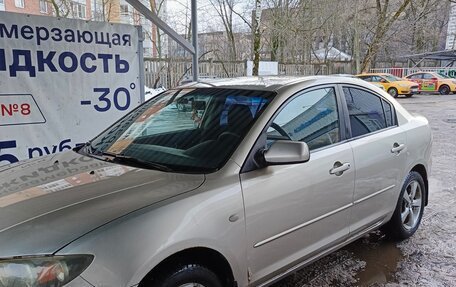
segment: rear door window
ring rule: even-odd
[[[395,125],[395,118],[393,109],[390,103],[382,99],[382,102],[385,115],[386,125],[388,127]]]
[[[361,89],[349,87],[344,87],[343,90],[349,114],[352,137],[356,137],[371,133],[388,127],[388,125],[393,123],[392,110],[389,116],[385,116],[383,100],[377,95]],[[391,106],[388,107],[391,111]]]
[[[427,73],[423,75],[424,80],[425,79],[429,79],[427,80],[431,79],[436,78],[431,74]]]
[[[409,77],[407,78],[415,80],[422,79],[423,75],[424,74],[414,74],[416,75],[412,75]]]

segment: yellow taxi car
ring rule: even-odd
[[[406,97],[410,97],[414,94],[419,93],[419,87],[417,83],[397,77],[391,74],[385,73],[368,73],[356,75],[356,77],[375,84],[381,84],[384,88],[391,96],[396,97],[400,95],[405,95]]]
[[[350,74],[332,74],[332,76],[348,77],[351,78],[357,78],[357,76]],[[385,89],[382,84],[376,83],[372,83],[372,82],[370,83],[377,87],[383,90],[385,90]]]
[[[447,76],[438,73],[432,72],[418,72],[409,75],[405,77],[406,79],[414,82],[419,85],[419,92],[437,92],[442,95],[446,95],[451,92],[456,94],[456,80]]]

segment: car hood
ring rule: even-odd
[[[136,168],[110,163],[82,155],[72,151],[60,154],[29,160],[0,168],[0,258],[25,255],[51,254],[77,238],[113,220],[136,210],[198,188],[204,181],[204,175],[177,174]]]

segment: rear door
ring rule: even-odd
[[[428,73],[424,73],[423,76],[422,84],[421,89],[422,91],[426,91],[433,92],[438,90],[438,78],[433,75],[434,74]]]
[[[355,186],[353,200],[353,206],[350,223],[350,233],[355,234],[381,222],[389,212],[394,209],[399,191],[401,187],[405,168],[407,147],[405,134],[397,124],[393,105],[381,96],[368,89],[348,85],[343,87],[343,91],[349,116],[351,139],[350,143],[353,150],[354,162],[356,167],[355,172]]]

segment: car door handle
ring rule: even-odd
[[[350,163],[344,163],[342,164],[341,162],[337,161],[338,162],[334,163],[334,167],[331,169],[330,169],[329,173],[338,176],[342,175],[346,170],[350,169],[351,166]]]
[[[404,145],[406,144],[402,144],[394,143],[392,148],[391,151],[393,153],[399,154],[402,150],[404,150],[406,146]]]

